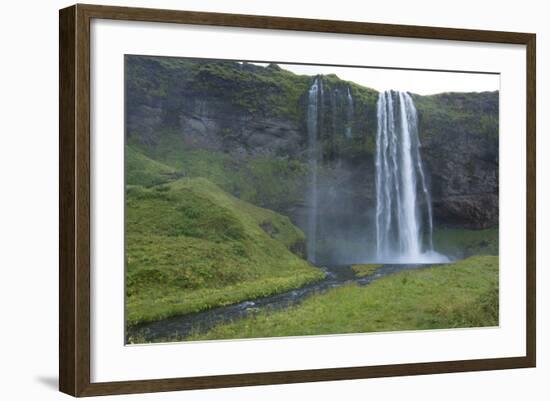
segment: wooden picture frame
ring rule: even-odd
[[[60,391],[75,396],[87,396],[259,385],[444,373],[534,367],[536,360],[536,346],[535,187],[536,56],[536,38],[535,34],[353,22],[164,10],[87,5],[79,4],[60,10],[59,21],[60,34],[59,107],[60,138],[59,147],[60,154],[59,177],[60,182],[59,221],[60,228],[59,245],[60,264],[59,269],[59,385]],[[357,367],[352,367],[226,375],[92,383],[90,377],[91,347],[90,318],[90,120],[90,23],[92,19],[101,19],[248,28],[265,28],[278,30],[301,31],[464,41],[526,45],[527,104],[526,133],[527,152],[526,281],[526,356]]]

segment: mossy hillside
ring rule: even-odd
[[[227,192],[241,199],[259,206],[279,211],[283,211],[302,201],[304,190],[309,175],[307,163],[296,159],[259,154],[255,156],[242,159],[238,159],[225,152],[194,148],[186,145],[181,134],[173,130],[163,130],[155,147],[132,142],[132,152],[140,153],[141,158],[148,158],[152,160],[161,160],[163,165],[176,173],[163,175],[167,178],[182,176],[191,178],[198,177],[203,177],[214,183]],[[146,168],[133,164],[127,164],[128,175],[135,175]],[[138,172],[132,172],[133,168],[138,168]],[[140,182],[134,182],[143,185],[148,184]],[[129,179],[128,183],[135,183]]]
[[[259,66],[247,63],[225,62],[217,62],[203,65],[199,70],[198,74],[204,89],[211,91],[221,96],[226,95],[226,90],[231,90],[230,98],[232,103],[239,106],[251,114],[269,115],[289,118],[294,121],[299,121],[303,119],[304,111],[299,105],[300,97],[309,89],[310,79],[307,75],[298,75],[282,68],[275,64],[271,64],[266,67]]]
[[[140,185],[148,187],[168,182],[178,178],[178,174],[177,170],[164,164],[150,158],[137,149],[131,146],[125,146],[125,159],[126,185]]]
[[[148,189],[141,186],[128,186],[126,193],[126,264],[127,322],[131,325],[160,319],[179,314],[189,313],[291,289],[323,277],[322,272],[290,251],[300,249],[304,239],[303,233],[291,223],[289,219],[274,212],[256,207],[226,193],[207,179],[182,179]]]
[[[354,285],[344,286],[309,298],[300,305],[276,313],[262,312],[250,317],[228,324],[218,326],[206,333],[190,336],[189,340],[210,339],[252,338],[268,337],[412,330],[497,326],[498,322],[498,256],[474,256],[456,263],[400,273],[380,279],[365,287]]]

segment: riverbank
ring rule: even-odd
[[[137,343],[179,341],[193,335],[205,333],[218,325],[231,322],[251,316],[264,311],[271,313],[275,311],[282,310],[298,304],[314,294],[321,294],[329,290],[354,283],[361,286],[367,285],[374,281],[399,272],[425,268],[431,265],[414,265],[399,264],[395,265],[355,265],[331,266],[319,268],[319,272],[325,275],[324,279],[312,282],[295,289],[284,291],[271,295],[253,298],[247,298],[241,302],[177,316],[129,327],[126,334],[128,343]],[[362,268],[369,266],[367,275]]]
[[[274,313],[262,312],[229,324],[219,325],[206,333],[191,335],[188,340],[252,338],[393,331],[498,326],[498,256],[475,256],[451,264],[402,272],[382,278],[364,287],[354,284],[333,289],[323,294],[313,295],[298,306]]]
[[[199,313],[176,317],[152,323],[130,332],[128,338],[128,343],[164,342],[194,340],[268,337],[427,329],[494,326],[498,324],[498,256],[475,256],[452,264],[432,266],[412,265],[387,265],[379,267],[371,275],[363,276],[348,266],[337,267],[327,271],[327,279],[289,292]]]

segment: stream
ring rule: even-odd
[[[372,275],[365,277],[357,277],[349,265],[324,267],[320,268],[327,274],[324,279],[296,289],[273,295],[245,301],[235,304],[213,308],[203,311],[181,315],[157,321],[143,324],[127,329],[126,334],[126,342],[129,343],[130,337],[137,337],[148,342],[156,342],[160,339],[165,339],[175,336],[186,337],[193,333],[202,333],[207,331],[219,324],[228,323],[233,321],[261,311],[276,311],[298,304],[313,294],[322,293],[330,289],[353,283],[363,286],[388,275],[407,270],[425,268],[433,264],[388,264],[381,267]]]

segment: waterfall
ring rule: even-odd
[[[418,134],[418,122],[416,109],[410,95],[406,92],[386,91],[379,94],[377,109],[378,126],[376,141],[375,175],[376,193],[376,247],[377,259],[381,261],[399,261],[411,263],[436,262],[446,262],[447,258],[433,251],[433,221],[431,199],[422,162]]]
[[[308,96],[307,117],[308,145],[308,159],[310,174],[310,179],[308,191],[307,207],[307,257],[310,262],[315,263],[317,250],[318,214],[318,188],[317,183],[319,148],[318,150],[319,118],[320,104],[322,104],[323,91],[322,82],[319,78],[316,78],[309,90]]]
[[[354,113],[354,109],[353,98],[350,91],[350,89],[348,86],[347,91],[347,97],[346,118],[346,122],[345,135],[348,139],[352,138],[352,126]]]

